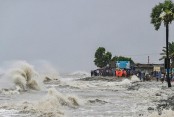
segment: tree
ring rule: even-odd
[[[134,64],[134,62],[131,58],[127,57],[119,56],[120,57],[114,56],[112,59],[112,61],[130,61],[130,64]]]
[[[106,52],[105,57],[104,55],[105,62],[106,60],[106,65],[108,65],[110,63],[112,56],[111,52]]]
[[[101,68],[104,67],[105,67],[110,63],[112,56],[111,52],[106,52],[105,48],[104,47],[100,47],[96,50],[95,54],[95,58],[94,62],[96,66]]]
[[[171,59],[173,63],[174,61],[174,42],[169,43],[171,42],[168,43],[168,47],[169,59]],[[158,60],[162,60],[166,58],[166,47],[163,47],[162,51],[163,52],[159,54],[163,56]]]
[[[171,87],[171,84],[169,76],[169,60],[168,45],[168,39],[169,29],[169,25],[174,19],[174,5],[172,1],[170,0],[165,0],[164,3],[160,3],[157,5],[152,9],[151,18],[151,22],[154,26],[156,31],[157,30],[160,28],[162,22],[163,22],[165,27],[166,27],[166,52],[167,68],[167,77],[168,87]]]

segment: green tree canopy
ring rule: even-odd
[[[154,26],[156,31],[157,30],[160,28],[162,22],[163,22],[165,26],[169,23],[171,23],[174,19],[174,5],[172,1],[170,0],[165,0],[165,1],[164,3],[160,3],[157,5],[152,9],[151,18],[151,22]]]
[[[169,57],[170,59],[174,59],[174,42],[169,43],[171,42],[168,43],[169,47],[168,52],[169,53]],[[166,47],[163,47],[162,51],[163,52],[159,54],[163,56],[158,60],[162,60],[166,58]]]
[[[106,66],[110,63],[112,56],[111,52],[106,52],[104,47],[100,47],[96,50],[95,54],[95,58],[94,62],[96,66],[101,68]]]
[[[122,56],[114,56],[112,59],[112,61],[130,61],[130,64],[134,64],[134,62],[131,58]]]
[[[94,62],[96,66],[101,68],[104,67],[105,67],[111,63],[111,61],[130,61],[131,64],[134,64],[134,62],[131,58],[127,57],[119,56],[120,57],[116,56],[115,55],[112,59],[112,55],[111,52],[106,52],[105,48],[104,47],[100,47],[96,50],[95,54],[95,58]]]
[[[174,42],[170,42],[172,43],[169,42],[169,50],[168,48],[169,57],[170,61],[171,59],[172,67],[174,64]],[[162,51],[163,52],[159,54],[163,56],[158,60],[164,60],[166,57],[166,47],[163,47]]]

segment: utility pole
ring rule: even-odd
[[[168,87],[171,87],[171,82],[169,76],[170,60],[169,59],[168,45],[169,41],[168,42],[169,28],[169,22],[167,22],[166,27],[166,62],[167,66],[166,64],[167,69],[166,67],[167,71],[167,77],[166,75],[167,79]]]
[[[149,55],[148,58],[148,65],[149,63],[150,59],[149,61]]]

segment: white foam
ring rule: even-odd
[[[15,113],[18,113],[18,111],[13,109],[11,110],[0,109],[0,115],[3,117],[7,117],[16,116],[19,115]]]
[[[132,75],[134,76],[131,76],[131,82],[137,82],[141,80],[135,75]]]
[[[11,95],[16,94],[20,94],[19,89],[18,87],[16,90],[9,90],[1,89],[0,92],[5,95]]]
[[[76,96],[71,95],[67,95],[59,92],[54,88],[50,88],[49,90],[48,88],[48,93],[44,97],[39,100],[31,102],[26,101],[22,102],[14,103],[10,103],[0,104],[0,108],[6,107],[4,108],[7,109],[13,109],[21,111],[25,113],[31,114],[32,113],[37,115],[35,116],[50,116],[59,117],[64,115],[64,113],[63,111],[65,106],[67,107],[74,108],[78,107],[83,104],[83,101]]]
[[[121,81],[120,84],[121,85],[127,85],[127,86],[131,85],[131,81],[129,79],[125,79]]]
[[[61,82],[61,85],[65,85],[75,88],[84,89],[98,87],[96,85],[98,84],[94,84],[90,82],[86,81],[71,81],[69,82]]]
[[[39,67],[38,71],[42,76],[42,78],[43,76],[45,81],[46,79],[53,80],[59,80],[60,79],[60,75],[58,71],[57,72],[56,68],[52,67],[54,66],[52,65],[47,61],[41,61],[41,65]]]
[[[57,103],[58,101],[61,105],[65,105],[73,107],[75,106],[79,106],[81,104],[79,100],[81,100],[75,96],[71,96],[65,95],[59,92],[54,88],[50,88],[48,91],[48,93],[47,97],[55,97],[57,99]]]
[[[174,111],[170,110],[163,110],[161,115],[158,114],[158,112],[154,112],[147,117],[174,117]]]
[[[84,71],[76,71],[72,73],[69,75],[77,76],[75,77],[81,78],[90,77],[90,74],[88,72]]]
[[[43,85],[42,86],[42,82],[43,80],[35,70],[33,66],[29,64],[25,61],[18,61],[11,65],[11,66],[2,77],[0,80],[5,83],[3,85],[2,87],[1,85],[1,89],[11,89],[21,91],[29,90],[31,89],[36,90],[40,90]],[[19,89],[16,89],[17,88]]]

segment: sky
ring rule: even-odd
[[[95,52],[98,47],[104,47],[107,51],[111,52],[113,56],[125,56],[130,57],[137,63],[148,63],[148,55],[150,58],[150,63],[163,63],[163,61],[159,61],[161,51],[165,44],[165,28],[163,24],[157,32],[150,22],[150,14],[154,6],[160,2],[165,0],[0,0],[0,65],[4,64],[5,62],[19,60],[25,60],[31,63],[49,63],[61,72],[78,71],[89,71],[96,68],[93,61]],[[174,41],[174,25],[170,24],[170,35],[169,42]]]

